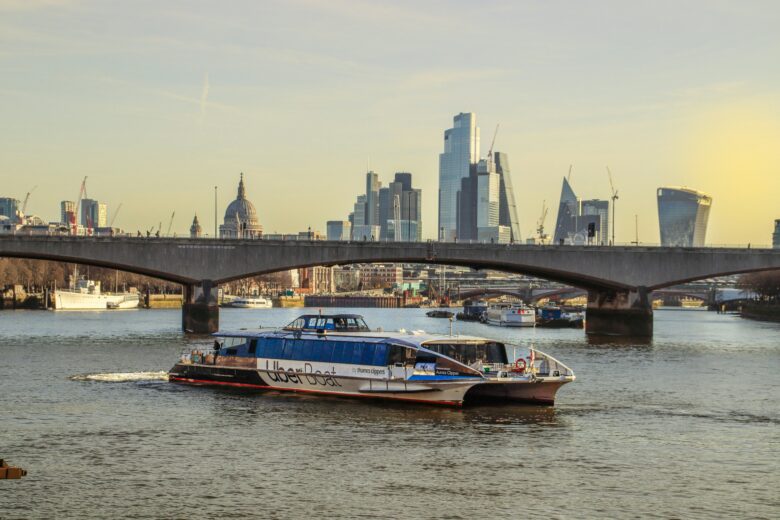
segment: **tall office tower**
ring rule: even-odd
[[[773,235],[773,248],[778,249],[780,249],[780,219],[776,219],[778,220],[775,220],[775,227]]]
[[[579,219],[580,213],[579,200],[567,180],[564,176],[554,236],[554,244],[573,244],[576,240],[576,235],[579,230]]]
[[[372,171],[366,173],[366,199],[365,224],[369,226],[375,226],[379,225],[379,191],[381,187],[381,184],[378,179],[378,175]]]
[[[710,196],[692,189],[680,187],[662,187],[657,190],[658,210],[661,245],[667,247],[703,247],[705,242],[708,219],[712,201]]]
[[[494,158],[496,171],[500,179],[500,185],[499,194],[500,202],[499,225],[509,227],[510,233],[510,242],[520,242],[521,240],[516,204],[507,154],[499,152],[494,152]]]
[[[351,239],[352,224],[349,221],[333,220],[331,221],[327,221],[326,228],[327,240],[332,241],[347,241]]]
[[[499,222],[499,194],[500,180],[492,160],[486,160],[484,159],[479,161],[477,166],[476,201],[476,213],[477,235],[478,240],[482,241],[491,240],[496,241],[497,237],[494,232]]]
[[[0,198],[0,215],[6,216],[12,222],[19,222],[19,209],[20,201],[16,199],[10,198]]]
[[[594,236],[588,242],[593,244],[602,245],[609,245],[609,200],[590,199],[581,202],[581,216],[583,217],[581,230],[583,226],[587,233],[589,223],[593,223]]]
[[[369,225],[367,222],[367,195],[359,195],[355,204],[352,216],[352,240],[365,240],[363,241],[377,240],[379,236],[379,225]]]
[[[76,205],[74,201],[61,201],[61,218],[60,222],[67,225],[71,225],[75,220],[75,207]]]
[[[479,156],[479,129],[476,125],[476,115],[472,113],[460,113],[454,117],[453,128],[445,130],[444,137],[444,151],[439,157],[439,192],[438,233],[443,240],[452,241],[456,239],[458,227],[458,193],[461,189],[461,180],[469,176]]]
[[[412,174],[407,172],[397,172],[393,181],[379,191],[379,218],[380,232],[379,236],[381,240],[398,241],[417,241],[421,240],[422,227],[421,222],[421,190],[412,187]]]
[[[92,228],[105,227],[107,226],[107,208],[106,204],[93,199],[82,199],[81,204],[81,222],[83,226]]]

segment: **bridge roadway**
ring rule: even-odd
[[[703,278],[780,268],[780,250],[766,249],[557,246],[422,242],[410,243],[376,242],[290,241],[219,239],[44,236],[0,235],[0,256],[52,260],[107,267],[146,275],[183,284],[185,289],[182,324],[184,331],[211,332],[218,328],[218,311],[215,288],[221,283],[256,275],[309,266],[382,262],[443,264],[526,274],[568,284],[588,291],[587,333],[652,336],[652,309],[647,295],[653,290]]]

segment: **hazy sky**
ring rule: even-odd
[[[523,238],[533,232],[544,199],[552,208],[545,224],[553,230],[562,178],[573,163],[572,186],[582,198],[608,198],[609,186],[605,166],[610,166],[620,197],[617,207],[617,242],[634,241],[634,215],[638,215],[639,241],[659,242],[655,189],[662,185],[686,185],[714,196],[707,242],[770,244],[773,220],[780,217],[780,11],[779,1],[507,1],[375,2],[351,0],[216,1],[156,1],[0,0],[0,195],[21,198],[36,185],[27,210],[52,221],[59,218],[59,200],[76,198],[82,177],[88,176],[88,195],[109,203],[109,215],[122,202],[115,225],[134,232],[166,224],[175,209],[174,231],[185,234],[196,211],[207,233],[213,233],[214,186],[219,185],[219,218],[234,197],[240,171],[266,232],[296,232],[310,227],[324,231],[326,219],[345,219],[363,185],[368,163],[388,183],[396,170],[412,171],[415,185],[423,189],[425,237],[436,237],[439,152],[443,149],[443,133],[459,111],[476,111],[484,155],[497,122],[501,127],[495,148],[509,154]]]

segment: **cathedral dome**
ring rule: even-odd
[[[237,198],[229,204],[225,212],[224,223],[220,228],[220,236],[224,238],[250,238],[262,235],[262,227],[259,223],[255,206],[246,197],[246,193],[242,172],[238,188]]]
[[[258,222],[256,210],[253,204],[247,199],[243,179],[242,173],[238,188],[237,198],[229,204],[226,210],[224,219],[225,223],[232,221],[238,220],[241,222],[256,225]]]

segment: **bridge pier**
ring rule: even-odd
[[[589,291],[586,318],[586,333],[590,335],[621,336],[652,337],[653,331],[653,314],[648,291],[646,287],[638,287],[637,290],[618,291],[614,290]]]
[[[217,286],[210,280],[202,280],[198,285],[184,285],[184,298],[182,306],[182,328],[184,332],[204,334],[209,334],[217,331],[219,326],[219,309],[217,301]]]

